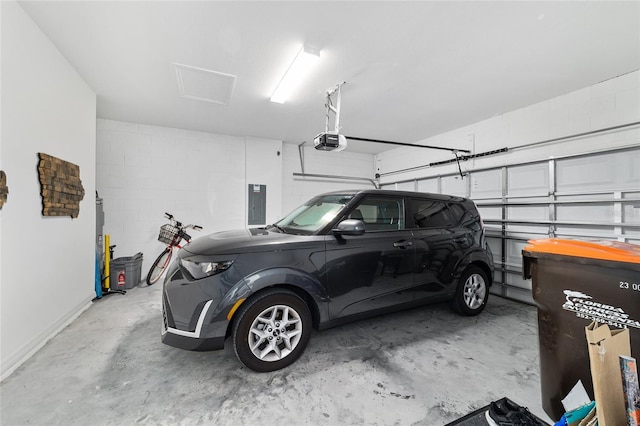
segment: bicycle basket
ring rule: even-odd
[[[178,244],[181,238],[179,232],[181,231],[175,226],[170,224],[166,224],[161,226],[160,231],[158,238],[159,241],[166,244],[174,245]]]

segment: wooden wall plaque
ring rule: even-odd
[[[79,211],[79,203],[84,198],[85,192],[80,179],[80,175],[79,166],[52,156],[42,153],[38,153],[39,159],[38,169],[43,207],[42,214],[45,216],[70,216],[74,218],[78,217]]]
[[[6,179],[6,175],[4,171],[0,170],[0,210],[6,202],[8,197],[8,193],[9,193]]]

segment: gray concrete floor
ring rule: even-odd
[[[0,421],[1,425],[129,425],[133,424],[308,425],[443,425],[506,395],[550,423],[541,407],[539,377],[536,308],[491,295],[486,311],[477,317],[461,317],[451,312],[446,304],[433,305],[361,321],[313,334],[308,348],[299,360],[289,368],[271,373],[255,373],[240,364],[228,342],[224,351],[191,352],[169,347],[160,342],[161,312],[161,284],[150,287],[133,288],[124,295],[113,294],[98,301],[17,370],[0,385]]]

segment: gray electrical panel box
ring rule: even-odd
[[[266,225],[266,185],[254,184],[248,184],[248,225]]]
[[[99,260],[100,270],[102,270],[104,265],[104,241],[103,237],[104,233],[103,231],[104,225],[104,218],[103,199],[96,196],[96,251]]]

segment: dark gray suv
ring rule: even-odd
[[[463,315],[477,315],[485,308],[493,275],[492,255],[486,241],[482,222],[474,203],[469,199],[435,194],[381,190],[331,192],[315,197],[275,224],[262,228],[220,232],[199,238],[184,247],[168,270],[163,289],[163,323],[162,341],[168,345],[190,350],[222,349],[227,338],[231,337],[239,360],[252,370],[263,372],[284,368],[294,362],[302,353],[309,339],[312,327],[321,330],[349,321],[427,303],[450,301],[452,308]]]

